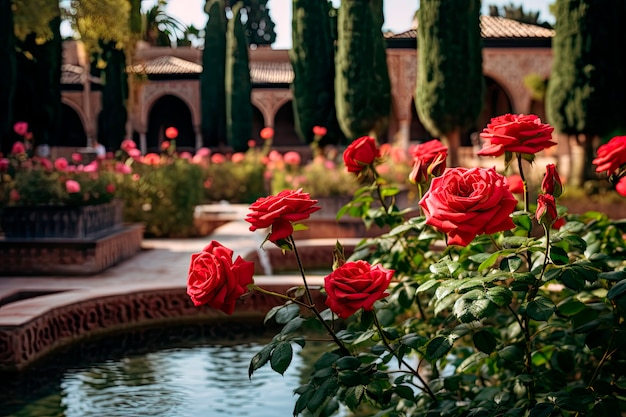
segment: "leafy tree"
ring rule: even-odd
[[[501,16],[513,20],[523,23],[537,25],[549,28],[552,28],[549,22],[539,22],[540,11],[525,11],[523,5],[516,6],[512,2],[507,5],[503,5],[502,10],[496,5],[489,5],[489,15],[497,17]]]
[[[233,17],[228,23],[226,43],[226,73],[225,77],[227,134],[229,143],[235,151],[243,151],[247,149],[247,143],[252,134],[252,107],[250,99],[251,93],[251,85],[249,67],[248,47],[243,24],[241,20],[241,13],[242,5],[238,4],[233,9]]]
[[[245,22],[245,35],[249,45],[270,45],[275,42],[276,35],[274,31],[275,25],[269,14],[269,9],[267,6],[267,0],[226,0],[226,10],[233,10],[237,4],[241,4],[242,12],[246,17]]]
[[[14,24],[13,19],[12,0],[0,0],[0,112],[3,116],[0,120],[0,152],[4,152],[8,151],[8,143],[11,127],[13,108],[12,104],[15,91],[15,82],[17,74],[16,66]]]
[[[205,144],[217,144],[226,139],[226,123],[225,72],[226,48],[226,34],[227,22],[223,0],[211,0],[206,3],[205,10],[209,16],[205,30],[204,48],[202,54],[202,72],[200,76],[201,96],[202,128]]]
[[[332,7],[330,3],[314,0],[293,0],[292,29],[292,47],[289,52],[289,56],[294,72],[294,80],[291,86],[293,97],[294,118],[296,129],[300,138],[307,143],[312,142],[314,136],[312,130],[314,126],[321,126],[326,127],[328,132],[325,139],[335,143],[340,142],[343,136],[338,124],[335,109],[334,78],[335,71],[334,64],[334,43],[336,39],[333,35],[330,13]]]
[[[548,119],[557,131],[575,137],[583,152],[584,158],[578,162],[572,157],[572,163],[581,162],[570,167],[570,180],[572,184],[581,185],[585,180],[595,177],[591,161],[594,156],[594,138],[611,135],[626,127],[624,116],[626,109],[623,98],[626,94],[626,81],[623,71],[622,56],[613,47],[626,40],[622,27],[626,14],[626,2],[619,0],[607,2],[597,2],[589,0],[558,0],[553,7],[556,18],[555,30],[556,34],[553,40],[553,65],[546,98],[546,108]]]
[[[346,137],[353,139],[365,135],[377,136],[384,130],[391,108],[390,84],[383,36],[381,31],[382,23],[382,2],[378,0],[343,0],[338,12],[338,35],[335,65],[335,100],[338,122]]]
[[[185,25],[165,12],[164,7],[167,3],[167,0],[159,0],[155,5],[142,14],[142,24],[143,30],[142,39],[151,45],[156,46],[177,46],[184,41],[184,35],[187,29]]]
[[[418,12],[418,65],[416,91],[416,105],[419,118],[431,134],[438,136],[447,142],[450,149],[449,160],[451,166],[457,166],[461,132],[473,127],[481,110],[484,86],[479,19],[480,13],[480,0],[422,0]]]

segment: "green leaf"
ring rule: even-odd
[[[346,390],[345,404],[353,411],[360,405],[362,399],[365,392],[365,388],[362,384],[357,386],[351,387]]]
[[[354,370],[358,369],[362,362],[357,358],[353,356],[346,356],[338,359],[334,364],[335,367],[340,370]]]
[[[338,381],[334,378],[329,378],[323,382],[321,386],[317,389],[307,405],[307,409],[312,412],[315,413],[324,402],[337,390],[338,386]]]
[[[293,352],[293,348],[289,342],[280,342],[273,351],[271,356],[270,363],[271,367],[274,371],[283,375],[289,366],[292,360]]]
[[[557,246],[552,245],[550,248],[550,258],[555,264],[560,265],[566,265],[569,261],[568,253],[562,248]]]
[[[520,257],[516,256],[512,256],[503,259],[500,264],[500,269],[504,271],[508,271],[513,272],[517,271],[521,266],[523,262],[523,261]]]
[[[431,361],[435,361],[442,358],[449,352],[453,345],[453,344],[449,337],[440,335],[430,340],[426,346],[426,356],[427,360]]]
[[[411,348],[416,350],[420,348],[425,345],[428,340],[425,336],[423,336],[413,333],[405,335],[401,338],[401,343]]]
[[[526,314],[532,319],[538,321],[547,321],[551,317],[555,310],[555,306],[553,302],[545,297],[539,296],[534,301],[529,302],[526,308]]]
[[[300,317],[296,317],[286,324],[282,329],[280,333],[281,335],[285,335],[293,332],[300,328],[303,323],[306,320]]]
[[[586,308],[585,304],[575,299],[572,299],[561,302],[557,307],[557,311],[562,315],[567,317],[572,316],[582,311]]]
[[[546,417],[550,416],[555,409],[555,404],[551,403],[541,403],[539,404],[538,404],[530,410],[529,417]]]
[[[495,349],[497,343],[496,339],[492,333],[486,330],[476,332],[473,336],[474,345],[477,349],[484,353],[488,354],[492,353]]]
[[[505,287],[497,286],[488,289],[486,295],[488,299],[500,307],[503,307],[511,303],[513,296],[511,290]]]
[[[250,363],[248,372],[249,378],[252,376],[253,372],[263,366],[270,358],[271,352],[275,345],[273,344],[268,344],[252,358]]]
[[[491,314],[494,309],[494,305],[486,296],[485,292],[481,290],[472,290],[459,298],[455,303],[453,309],[453,314],[463,323],[467,323],[476,320],[478,320]]]
[[[412,389],[409,387],[405,385],[399,385],[395,387],[394,386],[394,391],[398,396],[402,398],[410,401],[414,401],[415,400],[415,396]]]
[[[518,347],[513,345],[509,345],[498,351],[498,356],[505,360],[512,362],[518,362],[522,360],[524,355],[522,350]]]
[[[608,272],[603,272],[599,274],[598,275],[599,278],[604,279],[608,281],[617,282],[626,279],[626,271],[612,271]]]
[[[585,286],[585,280],[583,275],[577,273],[577,269],[573,268],[564,268],[559,278],[562,283],[567,287],[575,291],[581,291]]]
[[[608,300],[613,300],[619,297],[625,292],[626,292],[626,280],[622,280],[616,284],[608,291],[607,296]]]
[[[524,230],[529,231],[532,229],[532,222],[528,214],[522,212],[522,214],[514,214],[512,217],[513,223]]]
[[[423,283],[417,288],[416,293],[422,293],[427,291],[439,285],[440,283],[441,282],[435,279],[431,279]]]
[[[500,255],[500,253],[499,252],[495,252],[480,264],[478,268],[478,271],[482,271],[491,267],[496,262]]]
[[[294,303],[289,303],[291,304],[286,304],[277,310],[275,317],[276,322],[280,324],[286,324],[299,315],[300,311],[300,306]]]
[[[337,354],[329,352],[325,352],[315,364],[315,369],[319,369],[328,368],[332,366],[340,357]]]

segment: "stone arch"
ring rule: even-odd
[[[89,145],[87,135],[85,131],[85,121],[81,109],[72,102],[66,100],[62,100],[61,107],[61,124],[60,128],[63,133],[63,143],[60,143],[59,146],[76,147],[84,147]]]
[[[147,152],[154,152],[159,151],[162,142],[167,139],[165,136],[165,130],[169,127],[175,127],[178,131],[178,135],[176,139],[177,150],[184,151],[194,151],[196,147],[196,141],[194,128],[192,120],[192,113],[187,102],[175,95],[162,95],[157,100],[153,101],[147,113],[148,115],[146,138]]]
[[[474,130],[481,131],[493,117],[508,113],[514,112],[513,104],[513,100],[510,93],[505,86],[501,84],[498,80],[490,76],[484,76],[485,82],[485,89],[483,101],[483,108],[477,120],[477,124]]]
[[[253,89],[251,96],[251,103],[260,111],[263,116],[264,126],[274,127],[274,123],[276,115],[280,109],[282,109],[286,103],[291,102],[292,98],[291,90],[287,89]]]
[[[201,122],[199,98],[199,83],[196,81],[186,81],[179,80],[165,83],[156,83],[149,84],[143,87],[142,98],[142,106],[139,119],[139,125],[137,130],[140,132],[144,131],[147,132],[150,113],[157,102],[162,98],[166,96],[172,96],[182,101],[190,112],[192,125],[195,126],[200,126]]]

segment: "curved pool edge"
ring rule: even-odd
[[[256,292],[249,293],[238,301],[234,314],[230,316],[207,306],[194,306],[186,293],[186,288],[178,286],[166,288],[155,288],[111,290],[109,294],[87,290],[53,294],[35,299],[19,301],[5,307],[0,320],[0,372],[9,372],[22,370],[58,349],[72,343],[79,343],[81,339],[109,332],[136,327],[195,321],[199,322],[237,320],[262,320],[266,313],[274,306],[283,304],[283,300],[276,297]],[[254,277],[257,284],[270,291],[283,293],[299,283],[296,277]],[[315,290],[316,303],[324,304],[321,294]],[[312,285],[317,285],[314,279]]]

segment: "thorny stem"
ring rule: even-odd
[[[517,154],[518,167],[519,173],[522,180],[524,192],[524,211],[528,213],[530,212],[529,207],[529,190],[527,182],[524,174],[521,154]]]
[[[424,390],[434,402],[437,402],[437,398],[426,382],[421,376],[418,371],[408,364],[404,358],[400,358],[390,344],[386,337],[378,319],[376,315],[375,311],[372,312],[374,323],[381,337],[382,342],[388,350],[390,352],[397,358],[399,362],[407,368],[410,372],[413,375],[419,380],[422,385],[420,389]]]
[[[291,235],[289,238],[293,247],[293,250],[297,259],[298,267],[302,277],[306,295],[310,305],[308,306],[309,310],[313,312],[316,317],[319,321],[325,328],[328,333],[333,339],[336,345],[347,355],[351,355],[350,351],[338,337],[336,334],[326,321],[322,318],[320,313],[316,307],[313,301],[309,286],[307,282],[305,273],[303,265],[296,246],[295,241]]]

